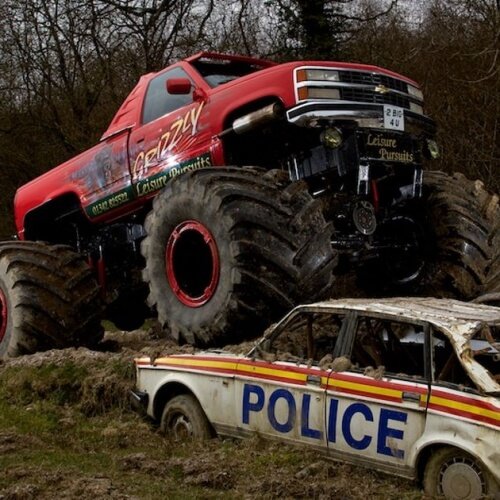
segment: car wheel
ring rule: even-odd
[[[192,395],[184,394],[175,397],[168,401],[164,409],[161,420],[161,430],[167,436],[172,438],[177,441],[189,439],[207,439],[212,437],[212,429],[204,412],[197,400]]]
[[[431,455],[425,468],[424,477],[424,490],[426,494],[433,497],[438,496],[443,496],[450,499],[474,499],[481,498],[494,492],[495,484],[493,479],[483,465],[470,455],[456,448],[447,447],[440,449]]]

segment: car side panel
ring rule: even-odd
[[[243,436],[258,432],[269,437],[326,450],[331,458],[366,466],[406,477],[416,477],[417,465],[422,452],[429,446],[455,446],[471,454],[486,465],[500,485],[500,403],[497,398],[471,394],[458,389],[434,385],[429,396],[427,387],[424,383],[385,378],[379,380],[354,372],[334,372],[317,367],[284,362],[272,362],[220,355],[204,355],[185,356],[181,355],[158,359],[153,366],[148,360],[137,360],[138,374],[137,388],[150,395],[148,413],[154,417],[154,398],[166,384],[175,383],[182,384],[197,398],[214,428],[221,434]]]
[[[165,358],[154,365],[138,362],[138,373],[137,386],[139,390],[146,392],[149,396],[147,412],[153,419],[160,416],[155,414],[155,402],[162,389],[169,384],[181,384],[197,398],[211,424],[217,429],[218,425],[226,425],[236,427],[236,419],[234,409],[235,392],[234,387],[234,371],[230,368],[236,366],[235,359],[216,360],[191,356],[177,356],[169,358]]]
[[[417,442],[409,460],[414,465],[423,449],[431,445],[448,445],[462,449],[478,459],[488,468],[500,485],[500,402],[498,398],[468,394],[462,391],[437,386],[433,386],[429,401],[425,431],[422,438]]]
[[[328,381],[326,405],[326,418],[328,442],[328,453],[334,458],[345,459],[346,455],[353,462],[372,466],[400,475],[414,477],[414,472],[408,458],[415,443],[425,430],[427,388],[426,384],[384,378],[379,380],[358,373],[346,372],[333,372]],[[408,393],[413,395],[412,401],[405,400]]]
[[[245,360],[239,362],[237,369],[235,397],[237,421],[239,426],[237,433],[241,435],[256,433],[269,437],[291,442],[305,444],[315,447],[326,448],[324,413],[325,384],[329,373],[318,367],[286,362],[277,362],[271,363],[261,360]]]

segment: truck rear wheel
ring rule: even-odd
[[[401,293],[453,297],[468,300],[473,299],[484,290],[494,253],[494,243],[492,239],[493,219],[485,214],[485,191],[476,183],[472,182],[460,174],[449,175],[436,171],[425,171],[424,176],[423,197],[404,206],[396,207],[394,217],[389,219],[381,229],[393,238],[399,236],[399,243],[405,250],[389,250],[382,254],[382,258],[370,264],[360,271],[360,284],[372,292],[397,294]]]
[[[150,288],[149,305],[156,307],[160,323],[178,340],[199,345],[220,345],[229,339],[235,341],[257,335],[270,323],[299,302],[308,302],[328,296],[332,286],[332,272],[336,261],[330,243],[332,228],[323,218],[320,204],[310,196],[304,182],[291,183],[283,172],[244,168],[225,168],[220,167],[188,173],[173,180],[156,198],[145,225],[147,234],[141,245],[146,264],[143,276]]]
[[[73,346],[92,346],[101,340],[103,332],[100,322],[101,307],[98,287],[87,264],[82,258],[67,247],[58,245],[51,246],[42,243],[14,241],[0,243],[0,359],[56,348],[63,348]]]
[[[483,188],[482,183],[478,183],[477,188],[481,195],[483,212],[491,225],[491,230],[489,239],[492,249],[492,256],[487,271],[485,283],[482,291],[482,295],[489,298],[488,303],[495,305],[500,306],[500,213],[499,196],[490,194]]]

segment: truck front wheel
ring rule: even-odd
[[[500,210],[499,197],[497,194],[491,195],[483,189],[482,184],[478,184],[478,189],[481,189],[483,211],[492,228],[490,233],[489,242],[493,248],[492,257],[488,267],[486,279],[482,293],[490,297],[490,304],[500,306]]]
[[[0,359],[56,348],[62,348],[74,346],[93,346],[103,337],[103,330],[100,323],[101,306],[98,287],[87,264],[81,257],[66,246],[57,245],[53,246],[34,242],[13,241],[0,243]]]
[[[323,218],[320,204],[309,195],[305,183],[289,181],[287,175],[279,171],[266,171],[257,169],[222,167],[191,172],[174,179],[155,199],[145,224],[147,235],[141,247],[146,263],[143,278],[150,288],[149,305],[156,308],[159,321],[176,340],[204,346],[220,345],[229,340],[233,342],[260,334],[263,328],[298,303],[314,301],[329,295],[332,283],[332,275],[335,259],[330,243],[332,228]]]

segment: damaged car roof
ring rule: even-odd
[[[421,322],[427,322],[433,325],[446,335],[454,346],[459,359],[462,364],[475,384],[482,392],[492,394],[500,394],[500,385],[493,375],[474,359],[474,352],[471,346],[471,339],[483,325],[500,326],[500,308],[476,303],[468,303],[450,299],[404,297],[402,298],[351,299],[330,300],[296,307],[276,326],[269,328],[264,337],[269,338],[277,328],[291,317],[300,312],[354,311],[383,315],[402,320]],[[492,338],[488,340],[490,347],[500,355],[500,339]]]
[[[458,326],[462,326],[474,324],[474,329],[480,323],[500,324],[500,308],[491,306],[473,303],[468,303],[451,299],[442,299],[423,297],[360,299],[344,299],[324,301],[306,305],[297,306],[290,314],[298,310],[311,310],[344,309],[379,313],[419,321],[427,321],[448,330],[453,330]]]

